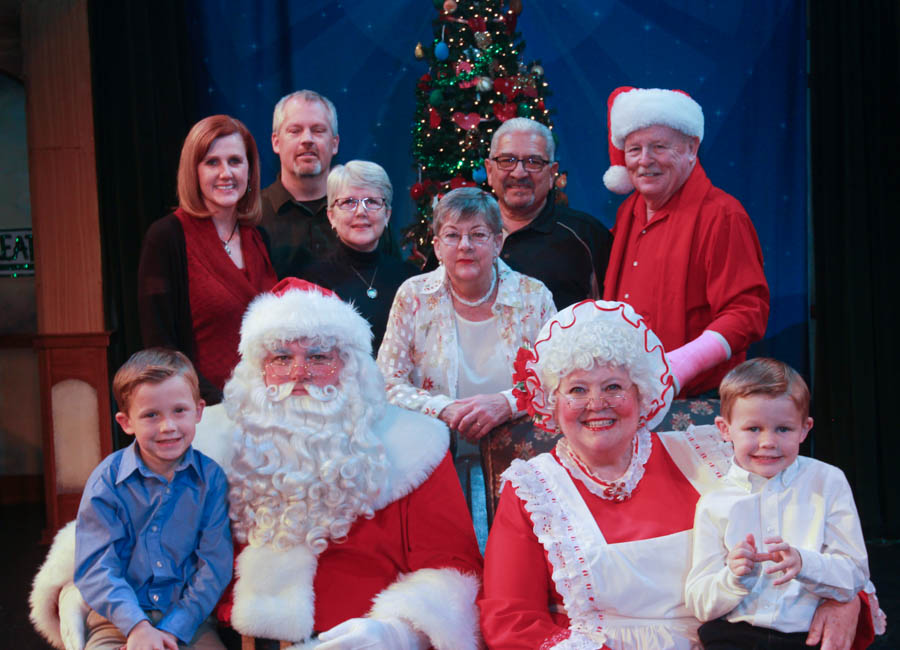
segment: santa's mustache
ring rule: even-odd
[[[308,396],[317,401],[324,403],[331,402],[339,396],[339,392],[334,385],[327,385],[322,388],[310,383],[302,384]],[[281,402],[291,395],[298,382],[292,381],[288,381],[281,384],[277,384],[269,385],[266,389],[266,396],[269,401],[274,402]]]

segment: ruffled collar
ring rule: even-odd
[[[652,448],[652,439],[649,430],[645,427],[641,427],[635,436],[631,460],[628,467],[622,476],[612,481],[606,481],[595,476],[584,462],[580,460],[571,448],[564,437],[559,440],[556,447],[556,454],[560,462],[572,475],[583,483],[592,494],[604,499],[619,502],[629,499],[643,476],[645,469],[645,465],[650,456]]]

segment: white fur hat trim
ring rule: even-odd
[[[656,125],[665,125],[689,136],[696,136],[702,141],[704,133],[704,119],[702,109],[698,103],[687,95],[679,91],[663,89],[642,89],[638,88],[619,94],[615,99],[609,115],[612,143],[621,150],[624,146],[625,138],[634,131]]]

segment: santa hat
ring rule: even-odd
[[[301,338],[318,336],[333,338],[341,348],[355,351],[366,356],[372,356],[372,334],[370,325],[351,305],[341,300],[334,292],[309,282],[295,278],[285,278],[274,287],[271,292],[259,295],[250,304],[243,318],[239,351],[243,360],[259,364],[268,352],[268,346],[275,342],[296,340]]]
[[[662,344],[640,315],[628,304],[614,301],[586,300],[561,310],[541,328],[533,349],[521,348],[514,365],[514,392],[519,408],[525,408],[534,418],[536,426],[551,432],[556,430],[554,400],[550,399],[556,387],[547,381],[551,375],[567,374],[589,354],[600,364],[627,365],[631,379],[638,387],[641,399],[639,424],[652,429],[663,420],[675,395],[674,380],[670,372]]]
[[[653,125],[665,125],[689,136],[698,137],[701,142],[704,134],[704,120],[702,107],[683,90],[647,89],[628,87],[619,87],[610,94],[608,101],[608,123],[610,166],[603,176],[604,185],[611,191],[623,195],[634,189],[625,168],[624,151],[624,141],[630,133]]]

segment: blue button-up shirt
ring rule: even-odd
[[[88,604],[127,635],[134,626],[147,618],[145,611],[160,610],[164,615],[156,627],[169,632],[185,643],[190,641],[199,625],[208,617],[232,576],[233,552],[226,500],[227,482],[224,472],[214,461],[192,448],[187,451],[177,466],[171,482],[148,468],[141,459],[135,444],[111,454],[94,470],[85,487],[77,517],[75,583]]]

